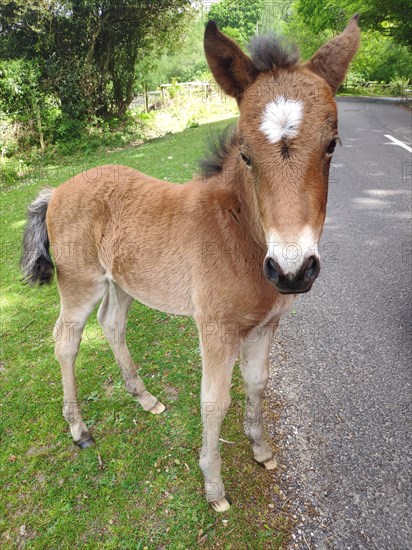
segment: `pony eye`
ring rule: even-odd
[[[326,149],[326,153],[328,156],[332,156],[335,150],[338,139],[339,138],[333,138],[329,144]]]
[[[252,164],[250,159],[243,153],[241,151],[240,155],[242,159],[245,163],[248,168],[250,168]]]

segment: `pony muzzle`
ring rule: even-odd
[[[315,255],[311,255],[305,259],[299,267],[293,271],[285,272],[276,259],[270,256],[266,256],[263,266],[263,271],[265,276],[276,288],[280,293],[285,294],[303,293],[308,292],[311,288],[313,283],[319,274],[320,270],[320,264],[319,257]]]

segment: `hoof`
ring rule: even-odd
[[[151,408],[149,412],[150,412],[153,414],[160,414],[165,411],[165,406],[159,401],[157,401],[153,408]]]
[[[224,497],[220,499],[215,501],[211,501],[210,503],[214,511],[218,512],[220,513],[225,512],[230,509],[231,503],[229,499],[229,498]]]
[[[262,463],[261,464],[268,470],[273,470],[277,468],[277,462],[275,458],[273,456],[272,458]]]
[[[84,439],[77,442],[73,442],[81,449],[85,449],[95,445],[95,439],[91,435],[86,439]]]

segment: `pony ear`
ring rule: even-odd
[[[204,48],[207,61],[209,66],[216,81],[226,94],[234,97],[239,101],[244,91],[255,79],[258,73],[258,69],[254,65],[250,58],[242,51],[236,43],[221,32],[214,21],[210,21],[206,24],[204,39]]]
[[[331,88],[333,93],[335,94],[339,86],[343,81],[351,61],[358,49],[360,42],[359,15],[355,13],[342,33],[331,40],[321,47],[305,65],[308,68],[319,75],[328,83]]]

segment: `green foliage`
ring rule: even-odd
[[[397,43],[412,47],[412,3],[401,0],[349,0],[307,0],[297,0],[298,10],[307,24],[315,31],[319,31],[329,29],[335,32],[341,31],[350,17],[355,13],[360,13],[362,29],[367,30],[377,31],[386,37],[392,37]]]
[[[241,44],[245,43],[259,31],[259,22],[261,19],[264,0],[252,0],[241,2],[237,0],[222,0],[212,5],[208,14],[209,19],[215,20],[220,28],[238,29],[239,35],[238,39]]]
[[[365,81],[376,81],[388,83],[392,80],[409,79],[411,75],[412,57],[409,48],[401,44],[397,43],[393,33],[382,34],[382,29],[371,30],[368,18],[364,21],[361,1],[356,3],[347,1],[341,2],[330,1],[326,4],[317,0],[299,0],[290,5],[289,16],[283,26],[284,33],[299,45],[303,60],[309,58],[323,43],[342,30],[350,18],[357,10],[361,12],[361,27],[362,31],[361,46],[350,67],[349,79],[355,78]],[[393,22],[391,28],[395,28]],[[366,2],[363,8],[367,7]],[[388,91],[392,90],[388,86]]]
[[[196,128],[200,126],[199,122],[195,119],[194,118],[190,118],[186,126],[186,128]]]
[[[2,157],[0,160],[0,188],[7,188],[12,186],[18,181],[22,179],[27,177],[32,172],[32,168],[27,162],[20,158],[14,157]]]
[[[361,74],[364,80],[371,81],[376,81],[388,83],[396,80],[400,78],[409,78],[411,74],[412,60],[412,53],[408,48],[395,43],[394,40],[388,37],[384,37],[378,32],[370,31],[363,33],[361,45],[359,52],[354,60],[351,68],[352,72]]]
[[[186,27],[184,35],[182,36],[179,48],[170,49],[161,56],[149,55],[137,63],[137,85],[136,90],[141,92],[143,83],[146,82],[150,90],[157,89],[161,84],[170,83],[174,77],[180,82],[185,82],[197,80],[204,80],[205,76],[208,72],[208,67],[205,58],[203,48],[204,20],[200,17],[197,17]]]
[[[287,23],[283,23],[282,30],[285,35],[299,47],[302,59],[306,60],[324,43],[333,35],[330,31],[314,31],[314,29],[304,21],[302,16],[298,11],[298,2],[296,2],[291,5],[289,17]]]
[[[0,60],[0,111],[9,113],[19,118],[23,113],[33,109],[33,106],[41,100],[41,96],[39,88],[39,79],[40,73],[38,65],[35,61],[28,61],[24,59],[18,59],[7,62]]]
[[[263,33],[269,30],[274,30],[277,32],[283,33],[287,30],[292,11],[293,1],[291,0],[277,0],[273,2],[264,2],[260,20],[258,25],[259,27],[259,32]]]
[[[178,79],[175,77],[173,77],[170,85],[167,90],[169,95],[171,99],[173,99],[177,97],[180,91],[180,88],[178,84]]]
[[[41,72],[37,60],[16,59],[4,61],[0,60],[0,124],[1,128],[0,141],[1,156],[9,156],[20,150],[39,145],[44,150],[45,140],[53,140],[53,129],[59,116],[58,104],[46,95],[41,87]]]
[[[135,67],[138,58],[144,56],[149,52],[158,52],[173,43],[178,43],[182,24],[192,11],[190,0],[158,0],[154,3],[149,3],[144,0],[60,0],[17,0],[0,6],[0,24],[2,31],[0,42],[0,52],[3,58],[24,59],[35,59],[40,72],[39,84],[43,92],[58,97],[63,114],[68,117],[88,121],[93,114],[105,117],[125,113],[134,93]]]
[[[230,27],[231,26],[226,26],[221,29],[224,34],[225,34],[239,44],[240,47],[245,48],[247,44],[247,40],[246,38],[238,28]]]

